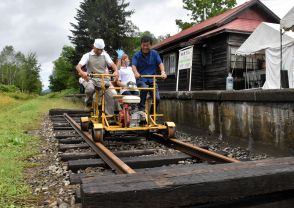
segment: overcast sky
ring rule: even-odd
[[[58,58],[62,48],[65,45],[70,45],[68,38],[70,34],[70,22],[75,22],[74,17],[76,14],[76,8],[78,8],[80,0],[0,0],[0,50],[7,45],[12,45],[16,50],[24,53],[35,52],[37,53],[39,63],[41,63],[41,76],[44,87],[44,89],[48,89],[48,78],[52,71],[53,66],[52,62]],[[130,4],[129,8],[136,11],[131,18],[132,22],[142,31],[148,30],[157,36],[168,34],[174,35],[179,31],[175,23],[175,19],[189,20],[188,12],[182,8],[182,0],[129,0]],[[288,10],[294,6],[294,0],[261,0],[281,18],[286,14]],[[238,4],[244,3],[247,0],[237,0]]]

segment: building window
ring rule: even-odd
[[[254,70],[260,70],[262,67],[262,63],[263,63],[265,59],[264,54],[256,54],[249,56],[241,56],[235,55],[238,48],[239,47],[231,47],[231,68],[232,70],[236,69],[249,70],[249,71]]]
[[[171,75],[175,74],[176,70],[176,53],[170,53],[172,54],[167,54],[163,56],[163,62],[165,69],[167,75]]]
[[[249,56],[239,56],[235,55],[238,48],[239,47],[231,46],[230,49],[231,60],[230,61],[231,72],[233,73],[235,90],[236,89],[240,89],[257,88],[262,87],[262,86],[265,81],[265,70],[264,66],[265,60],[264,54],[256,54]]]
[[[237,52],[238,47],[231,47],[231,69],[232,71],[236,69],[243,69],[241,70],[245,69],[245,58],[244,56],[240,56],[236,55],[236,50]]]
[[[169,55],[164,55],[163,58],[163,62],[165,69],[166,73],[168,73],[169,67],[170,66],[169,63],[170,65],[169,60]]]

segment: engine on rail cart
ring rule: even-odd
[[[146,123],[147,116],[145,112],[143,111],[139,111],[138,109],[138,105],[140,102],[140,98],[139,96],[129,95],[125,95],[127,96],[123,96],[121,100],[122,106],[123,106],[121,111],[119,113],[118,120],[121,125],[122,123],[122,127],[135,127],[144,126],[147,122]]]
[[[143,134],[152,132],[161,133],[165,136],[166,139],[170,138],[175,136],[175,126],[174,122],[165,122],[161,124],[157,122],[159,116],[164,116],[161,114],[157,114],[156,107],[156,79],[161,78],[161,75],[144,75],[141,77],[148,78],[153,78],[153,87],[147,88],[135,88],[140,91],[145,90],[153,91],[152,104],[153,102],[153,112],[155,113],[149,114],[149,107],[146,103],[146,107],[145,111],[139,111],[138,106],[140,102],[140,97],[135,95],[114,95],[114,98],[118,100],[121,105],[121,109],[118,114],[112,115],[106,115],[104,111],[105,107],[105,97],[104,99],[105,92],[108,88],[104,84],[104,78],[113,76],[109,74],[92,74],[89,76],[96,77],[100,77],[102,83],[101,88],[95,90],[95,98],[93,104],[93,111],[90,117],[81,117],[81,128],[83,131],[87,131],[91,130],[93,140],[97,142],[102,142],[105,135],[119,132],[125,134],[132,133]],[[113,87],[113,89],[121,89],[121,87]],[[133,90],[135,89],[129,86],[128,90]],[[101,99],[101,106],[99,106],[99,99]]]

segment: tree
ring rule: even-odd
[[[74,88],[78,88],[77,75],[74,68],[76,66],[72,63],[74,59],[76,53],[74,48],[70,46],[64,46],[61,53],[59,58],[53,62],[54,64],[53,73],[49,77],[49,81],[50,83],[49,88],[53,91],[60,91],[65,89]]]
[[[21,91],[31,93],[40,93],[42,89],[42,84],[40,80],[40,74],[39,76],[40,69],[40,65],[38,62],[37,57],[35,53],[30,53],[26,56],[20,52],[16,52],[12,46],[7,46],[3,48],[0,54],[0,84],[11,85],[18,87]]]
[[[1,83],[9,85],[13,85],[15,80],[15,76],[17,71],[17,64],[19,64],[19,63],[16,59],[16,54],[14,50],[13,46],[7,46],[5,47],[4,47],[0,54],[1,74],[0,73],[1,79]]]
[[[39,75],[41,67],[37,60],[37,57],[35,53],[29,53],[24,59],[22,65],[23,76],[18,77],[23,79],[23,83],[22,86],[16,86],[18,87],[24,91],[31,93],[36,93],[40,94],[42,90],[42,83],[40,80],[40,75]]]
[[[178,19],[177,18],[176,23],[179,27],[182,30],[192,26],[194,24],[199,23],[209,18],[220,14],[236,5],[236,0],[183,0],[183,8],[192,12],[191,17],[192,22],[184,22]]]
[[[130,5],[123,0],[84,0],[80,5],[80,7],[77,11],[77,16],[74,18],[77,20],[77,24],[71,23],[73,30],[71,30],[72,36],[69,37],[71,41],[75,46],[76,52],[76,63],[78,60],[85,52],[88,52],[96,38],[103,38],[106,44],[106,49],[110,54],[114,54],[114,49],[121,48],[129,48],[127,44],[130,37],[132,37],[133,33],[136,28],[128,18],[133,14],[133,11],[126,11],[126,8]]]
[[[165,39],[170,37],[170,34],[165,34],[167,35],[161,35],[157,37],[157,41],[158,43],[164,40]]]
[[[183,22],[182,20],[178,19],[174,20],[176,21],[176,25],[182,30],[184,30],[191,27],[196,23],[194,22]]]
[[[150,36],[152,38],[153,42],[153,44],[156,44],[165,39],[171,36],[169,34],[162,36],[158,36],[157,38],[154,34],[149,31],[143,31],[145,32],[140,32],[134,33],[136,34],[129,38],[128,42],[129,50],[125,48],[123,48],[125,52],[126,51],[128,53],[129,57],[131,57],[135,54],[134,53],[140,50],[141,44],[140,42],[142,37],[146,35]]]

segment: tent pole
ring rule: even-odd
[[[280,28],[280,90],[282,87],[282,54],[283,56],[282,52],[283,54],[282,49],[282,34],[283,36],[282,32],[282,28]]]
[[[245,57],[245,62],[246,76],[246,89],[248,89],[250,88],[248,81],[249,79],[248,80],[248,75],[247,71],[248,73],[247,68],[247,57]],[[247,87],[248,87],[249,88],[247,88]]]
[[[256,73],[254,65],[254,58],[256,58],[256,54],[254,54],[251,60],[253,61],[251,61],[252,63],[252,67],[253,71],[254,75],[253,73],[254,76],[253,76],[255,80],[256,76]],[[254,87],[255,89],[255,84],[256,84],[254,80]]]

